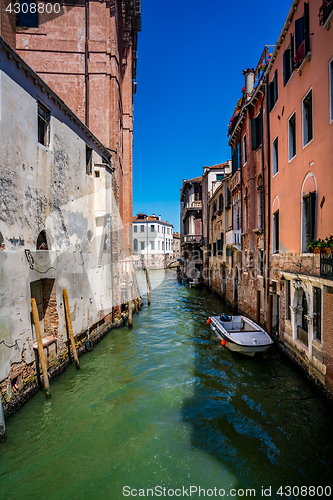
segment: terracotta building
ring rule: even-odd
[[[270,161],[271,165],[270,184],[270,229],[269,234],[271,252],[270,263],[272,286],[279,304],[278,313],[278,331],[281,340],[308,369],[325,384],[333,387],[333,327],[331,319],[333,305],[332,256],[313,254],[314,240],[329,238],[333,233],[332,215],[333,211],[333,178],[332,174],[333,140],[333,32],[330,26],[333,15],[333,3],[316,0],[308,2],[294,0],[292,4],[273,53],[267,72],[271,99],[269,116],[270,134]],[[330,243],[317,242],[323,247]]]

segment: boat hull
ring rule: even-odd
[[[217,336],[223,343],[224,340],[225,347],[234,352],[238,352],[247,356],[253,357],[255,354],[267,351],[273,342],[269,336],[260,326],[243,316],[232,316],[229,321],[223,321],[218,317],[211,317],[211,327]]]

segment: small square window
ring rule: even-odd
[[[38,142],[43,145],[47,147],[49,146],[50,128],[50,111],[38,102]]]
[[[154,232],[155,230],[155,226],[153,225],[151,225],[151,232]]]
[[[134,232],[137,233],[137,227],[136,224],[133,228]]]
[[[140,228],[140,232],[144,232],[144,225],[141,225]]]

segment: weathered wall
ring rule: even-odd
[[[109,153],[59,100],[55,94],[35,75],[27,72],[23,62],[4,47],[0,52],[0,137],[0,183],[1,187],[0,228],[4,240],[0,253],[0,322],[4,343],[0,343],[0,380],[3,389],[18,377],[21,382],[32,374],[35,368],[33,346],[36,339],[32,323],[30,299],[33,293],[30,285],[41,285],[41,310],[40,323],[43,336],[55,337],[56,341],[49,349],[50,356],[48,363],[56,356],[55,344],[59,355],[66,347],[67,333],[62,289],[67,288],[74,335],[86,331],[103,318],[111,313],[114,302],[112,294],[111,240],[111,222],[113,198],[111,170],[101,162],[110,158]],[[37,141],[37,124],[38,100],[50,110],[50,143],[47,148]],[[39,233],[44,230],[47,234],[49,250],[37,250],[36,244]],[[86,144],[92,148],[92,175],[86,174]]]

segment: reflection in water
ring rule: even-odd
[[[222,347],[206,323],[207,316],[229,311],[215,296],[204,290],[186,288],[179,285],[174,271],[151,273],[152,289],[152,305],[143,309],[139,316],[134,315],[134,330],[124,328],[110,332],[92,352],[80,358],[81,371],[72,367],[52,384],[52,399],[46,400],[41,392],[27,403],[23,409],[7,421],[8,441],[0,446],[0,498],[10,499],[122,499],[125,484],[133,488],[147,488],[159,485],[169,488],[180,488],[195,485],[204,488],[255,488],[257,497],[261,496],[261,486],[272,486],[272,498],[282,498],[274,493],[279,485],[330,485],[333,455],[332,418],[324,403],[274,348],[267,359],[251,359],[229,351]]]

